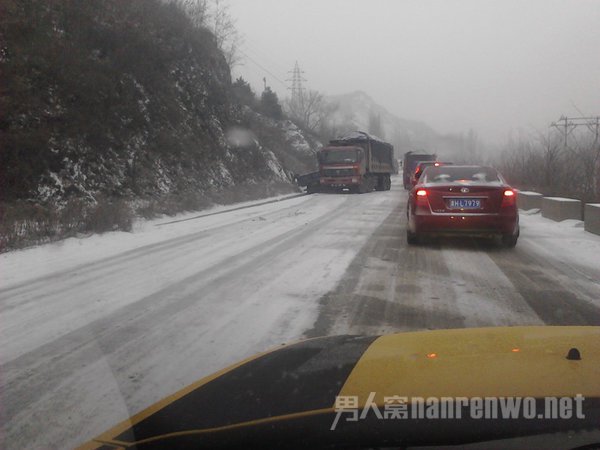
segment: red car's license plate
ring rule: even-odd
[[[451,209],[477,209],[481,208],[481,199],[476,199],[459,198],[455,199],[448,199],[448,207]]]

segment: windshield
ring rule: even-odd
[[[325,150],[320,153],[321,163],[354,163],[359,161],[361,156],[361,151],[356,149],[344,150],[336,150],[328,149],[330,150]]]
[[[600,0],[0,0],[0,449],[207,449],[398,448],[476,443],[481,448],[586,448],[600,421]],[[484,442],[533,434],[548,434],[549,441]],[[568,435],[556,446],[553,433]]]
[[[432,162],[420,162],[416,165],[414,173],[414,176],[418,178],[423,172],[426,167],[433,166],[434,164],[438,164],[439,165],[440,164],[434,161],[430,161]]]
[[[430,167],[426,168],[422,175],[421,180],[422,183],[452,183],[456,182],[497,183],[502,181],[497,171],[488,167],[470,167],[450,166]]]

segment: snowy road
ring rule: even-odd
[[[536,216],[522,216],[522,238],[514,251],[494,248],[470,241],[450,241],[408,248],[404,238],[406,194],[396,182],[392,191],[357,195],[317,194],[157,227],[150,224],[133,234],[121,233],[70,241],[2,256],[0,298],[1,418],[5,448],[66,448],[81,443],[150,404],[197,379],[251,354],[306,336],[348,333],[376,334],[402,330],[525,324],[600,324],[600,239],[580,229],[551,223]]]

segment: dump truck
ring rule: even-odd
[[[319,171],[297,176],[298,185],[306,186],[308,193],[329,190],[348,190],[358,193],[365,193],[374,190],[382,191],[390,189],[391,185],[390,175],[394,172],[394,151],[392,145],[364,132],[357,131],[330,141],[328,145],[320,150],[317,155],[319,166]]]
[[[432,154],[426,153],[422,151],[420,152],[409,151],[404,154],[403,167],[403,185],[406,190],[412,189],[411,178],[416,168],[417,164],[421,161],[434,161],[438,159],[437,154]]]

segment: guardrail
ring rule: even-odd
[[[541,207],[542,216],[557,221],[561,221],[571,219],[582,220],[581,200],[558,197],[543,197],[542,200],[542,209]]]
[[[520,209],[526,210],[535,209],[540,209],[542,216],[555,221],[561,221],[569,219],[584,220],[584,231],[600,235],[600,203],[588,203],[582,206],[582,202],[576,199],[556,197],[544,197],[543,194],[529,191],[518,191],[517,204]]]
[[[586,203],[584,211],[584,229],[589,232],[600,235],[600,203]]]
[[[517,198],[517,204],[519,208],[524,210],[537,209],[542,209],[542,202],[543,194],[535,192],[527,191],[519,191]]]

